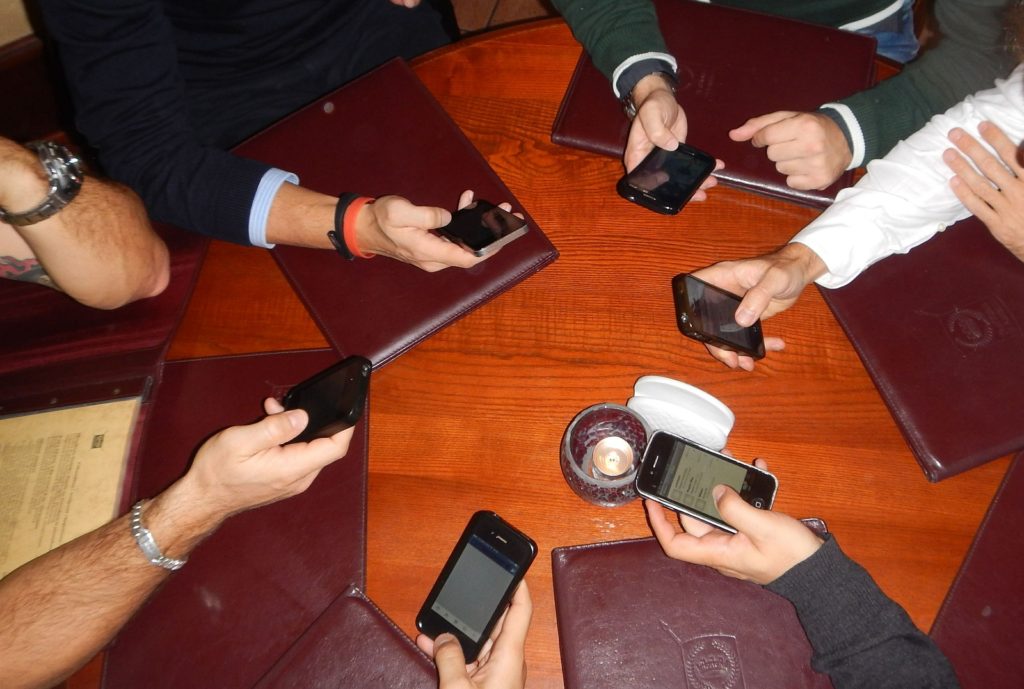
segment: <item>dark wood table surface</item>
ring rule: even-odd
[[[794,515],[824,517],[842,545],[923,628],[928,630],[1008,463],[1006,457],[935,485],[927,482],[849,342],[813,287],[787,312],[766,322],[766,333],[785,337],[787,350],[767,357],[753,373],[729,371],[675,329],[669,281],[674,274],[723,259],[749,256],[776,248],[816,215],[812,210],[720,187],[676,217],[662,217],[621,200],[613,189],[622,169],[620,161],[554,145],[549,140],[550,127],[580,51],[562,21],[547,20],[487,34],[421,58],[414,69],[561,252],[560,260],[375,373],[371,399],[367,585],[369,595],[411,636],[416,611],[470,514],[483,507],[495,510],[537,540],[541,552],[527,577],[536,608],[528,644],[529,688],[562,686],[549,553],[556,546],[649,536],[640,502],[611,510],[586,504],[571,492],[558,470],[559,439],[578,410],[605,401],[625,403],[639,375],[666,375],[700,387],[725,402],[737,415],[728,448],[740,459],[766,458],[781,482],[775,509]],[[325,346],[326,342],[267,251],[214,242],[170,355],[171,359]]]

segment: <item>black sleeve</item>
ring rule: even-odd
[[[766,587],[793,602],[813,649],[812,667],[830,676],[836,689],[954,689],[960,686],[948,661],[927,635],[919,631],[902,608],[886,596],[863,568],[845,556],[834,539],[829,538],[816,553]]]
[[[249,213],[259,182],[269,166],[201,144],[190,122],[172,29],[158,0],[40,0],[40,4],[48,30],[56,42],[76,111],[76,125],[96,150],[106,173],[138,192],[152,218],[188,229],[247,245]]]

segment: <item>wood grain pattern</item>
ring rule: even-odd
[[[699,386],[729,405],[738,417],[729,445],[739,458],[765,457],[781,481],[777,508],[793,515],[824,517],[848,553],[860,561],[925,630],[930,625],[1008,462],[1002,459],[935,485],[927,483],[856,355],[816,291],[810,289],[796,307],[765,324],[768,333],[786,338],[788,349],[765,360],[754,373],[728,371],[675,329],[669,283],[674,274],[725,258],[746,256],[775,248],[814,216],[811,210],[726,189],[715,189],[706,203],[691,205],[678,217],[661,217],[620,200],[613,187],[622,170],[618,161],[552,145],[549,129],[580,50],[561,21],[544,21],[478,37],[420,59],[414,69],[561,251],[559,261],[425,342],[375,374],[371,402],[368,595],[411,636],[414,614],[471,512],[492,508],[536,539],[542,552],[527,578],[536,605],[528,649],[529,688],[562,686],[551,582],[550,551],[556,546],[649,535],[640,503],[607,510],[579,501],[563,481],[558,466],[558,442],[575,412],[599,401],[625,402],[640,374],[663,374]],[[263,251],[215,244],[207,257],[199,286],[173,345],[171,358],[320,346],[325,342],[269,256]]]

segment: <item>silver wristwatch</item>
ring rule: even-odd
[[[151,564],[170,570],[178,570],[186,564],[188,558],[180,559],[172,559],[163,555],[149,530],[142,525],[141,517],[144,501],[139,500],[132,508],[130,522],[131,533],[143,554]]]
[[[47,196],[39,205],[25,212],[12,213],[0,208],[0,221],[19,226],[25,226],[37,223],[55,214],[73,200],[80,190],[84,177],[79,159],[64,146],[53,142],[39,141],[28,143],[27,147],[37,152],[40,161],[49,178],[49,191]]]
[[[636,117],[638,109],[637,105],[633,99],[633,91],[639,81],[636,81],[629,89],[620,100],[623,110],[627,117],[631,120]],[[677,77],[673,73],[663,70],[659,70],[643,76],[657,75],[661,77],[674,95],[677,91]]]

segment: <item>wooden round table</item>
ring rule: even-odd
[[[1004,458],[935,485],[927,482],[849,342],[813,287],[793,309],[765,323],[765,333],[785,337],[787,350],[769,356],[751,373],[728,370],[676,330],[669,284],[673,275],[719,260],[754,255],[776,248],[816,215],[812,210],[720,187],[676,217],[662,217],[620,199],[613,188],[623,169],[620,161],[554,145],[549,138],[551,124],[581,49],[561,20],[547,20],[486,34],[423,57],[413,68],[561,252],[561,259],[375,373],[371,400],[367,593],[411,636],[415,614],[470,514],[479,509],[493,509],[537,540],[541,552],[527,577],[536,607],[528,643],[529,688],[562,686],[549,553],[556,546],[650,536],[639,501],[613,510],[586,504],[571,492],[558,470],[559,443],[565,427],[579,410],[597,402],[626,402],[639,375],[666,375],[700,387],[720,399],[737,414],[729,448],[740,459],[766,458],[781,483],[775,509],[800,517],[823,517],[842,545],[925,630],[929,628],[1008,462]],[[185,319],[172,345],[170,358],[320,347],[327,344],[267,251],[213,243]]]

